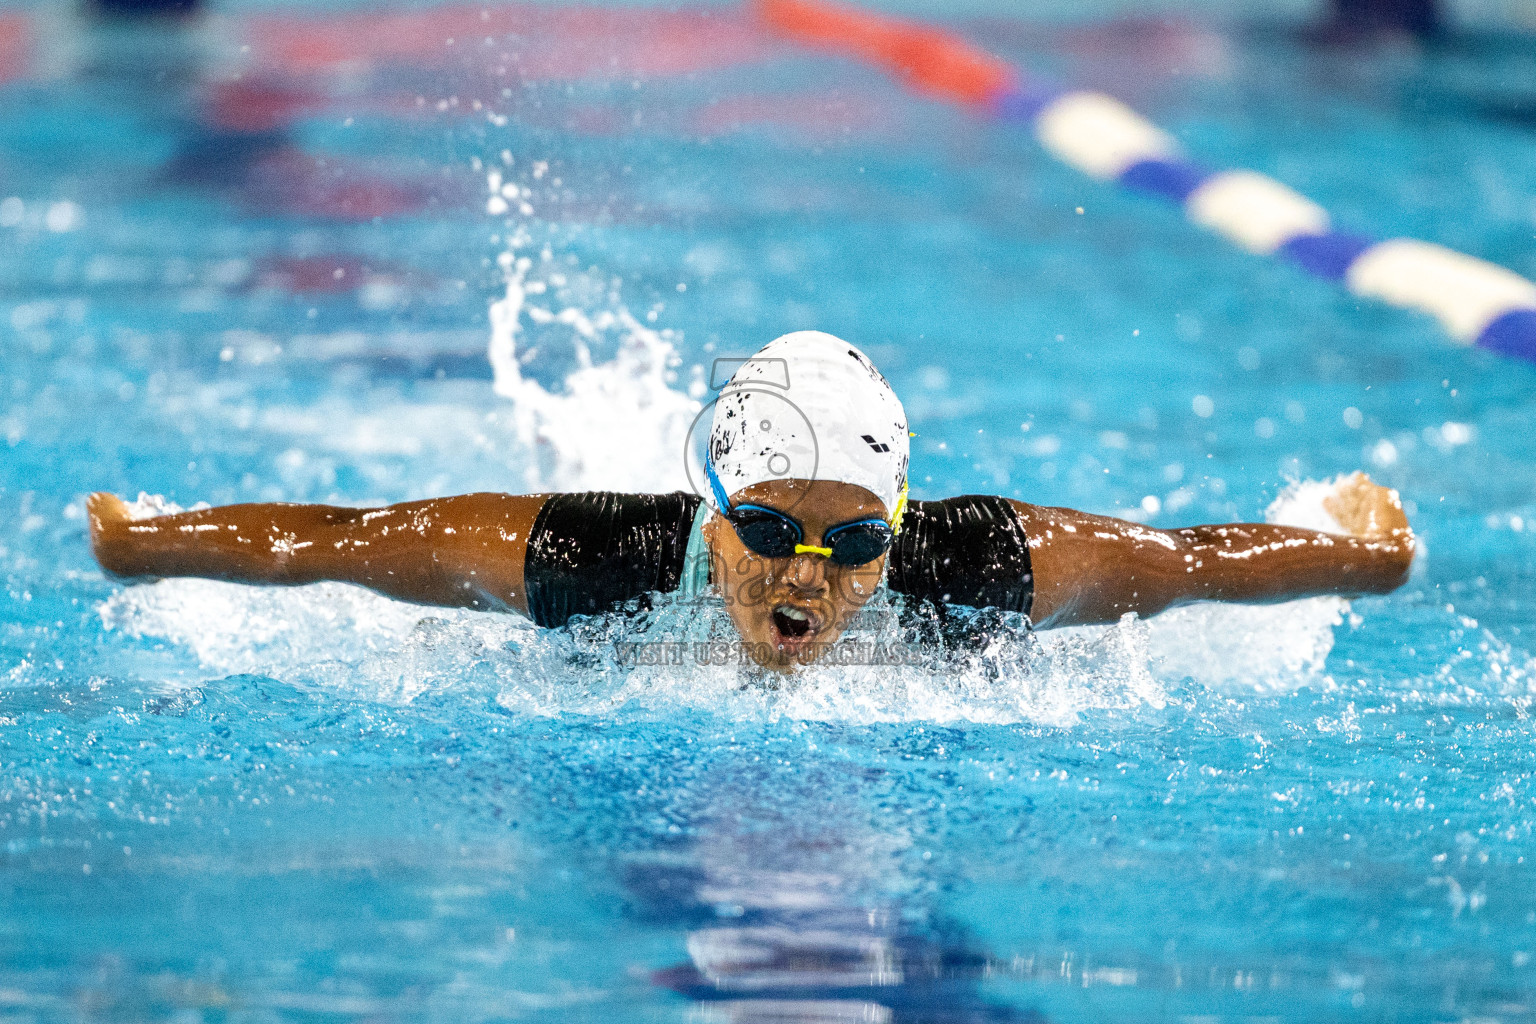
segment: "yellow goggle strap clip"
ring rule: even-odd
[[[908,483],[904,480],[902,486],[891,521],[892,535],[899,534],[903,518],[908,502]]]
[[[893,535],[899,533],[902,521],[908,502],[908,484],[904,481],[896,505],[895,511],[891,519],[891,526]],[[830,558],[832,554],[832,549],[828,547],[822,547],[803,544],[797,544],[794,549],[795,555],[806,554],[815,554]]]

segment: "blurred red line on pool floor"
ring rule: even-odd
[[[646,118],[646,130],[673,134],[713,137],[756,128],[779,131],[786,141],[835,142],[841,139],[887,134],[900,128],[901,118],[888,95],[841,90],[835,95],[805,92],[736,95],[710,99],[707,103],[663,109]],[[416,118],[446,113],[467,116],[477,111],[466,103],[441,111],[425,109],[408,93],[349,93],[334,95],[321,88],[296,86],[279,75],[272,74],[210,85],[202,109],[205,122],[221,130],[248,134],[285,131],[302,118],[318,116],[371,116],[393,118]],[[519,120],[537,122],[588,135],[617,135],[638,133],[631,109],[618,104],[584,103],[570,106],[511,110]],[[506,104],[495,104],[495,110],[509,110]]]
[[[323,256],[301,257],[270,255],[259,258],[248,278],[240,284],[246,290],[266,290],[295,295],[341,295],[381,282],[394,287],[407,280],[418,284],[436,284],[436,278],[432,275],[398,263],[377,266],[377,261],[364,261],[361,257],[346,253],[332,253]]]
[[[400,91],[334,93],[324,89],[292,85],[292,80],[278,74],[269,73],[231,82],[215,82],[208,87],[203,106],[203,117],[210,125],[236,132],[253,133],[283,130],[299,119],[344,111],[346,117],[375,116],[399,119],[437,116],[441,111],[427,109],[415,99],[415,93]],[[449,112],[466,115],[476,112],[470,104],[464,104],[462,110],[455,106]]]
[[[320,157],[286,146],[258,160],[246,173],[240,192],[246,204],[253,209],[299,216],[325,217],[354,221],[414,215],[449,197],[435,195],[431,187],[438,183],[420,179],[397,180],[367,171],[353,162]],[[461,196],[454,205],[462,205],[469,197]]]
[[[0,14],[0,84],[22,77],[26,72],[29,61],[30,41],[29,25],[25,17],[19,14]]]
[[[282,130],[301,116],[328,109],[336,100],[318,91],[293,88],[278,82],[245,79],[228,82],[216,82],[210,87],[204,106],[204,117],[210,123],[229,130],[251,133]]]
[[[360,13],[310,17],[276,16],[252,19],[246,31],[257,65],[294,74],[355,70],[376,63],[435,67],[457,62],[486,66],[522,81],[590,77],[671,76],[718,69],[760,60],[778,50],[773,40],[756,22],[737,11],[619,10],[514,4],[491,7],[447,6],[410,12]]]

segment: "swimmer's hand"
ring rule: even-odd
[[[1358,471],[1339,480],[1333,495],[1323,500],[1323,507],[1339,524],[1347,535],[1372,540],[1391,540],[1406,544],[1411,555],[1414,540],[1411,528],[1397,492],[1373,482],[1365,473]]]
[[[92,538],[94,544],[104,531],[125,523],[131,519],[126,503],[116,495],[109,492],[94,492],[87,497],[87,510]]]
[[[87,499],[86,506],[93,553],[104,570],[110,575],[121,578],[135,578],[150,582],[156,578],[130,568],[126,556],[133,539],[127,530],[132,518],[125,501],[110,492],[94,492]]]

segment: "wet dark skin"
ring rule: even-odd
[[[106,572],[127,579],[192,576],[252,584],[295,585],[334,580],[361,585],[393,598],[424,604],[527,613],[523,574],[528,535],[547,495],[470,494],[369,509],[294,504],[243,504],[134,520],[119,497],[100,491],[87,502],[93,549]],[[1035,581],[1033,621],[1040,628],[1113,622],[1129,611],[1145,616],[1199,600],[1269,603],[1327,594],[1350,597],[1391,592],[1407,579],[1416,543],[1397,495],[1358,473],[1344,480],[1324,505],[1346,532],[1337,534],[1267,524],[1221,524],[1166,530],[1077,511],[1012,502],[1029,538]],[[714,581],[743,640],[768,667],[787,670],[834,641],[878,586],[885,558],[859,567],[838,566],[817,553],[767,560],[748,550],[725,521],[712,515],[705,525]],[[881,501],[860,486],[832,482],[775,481],[751,487],[732,498],[784,510],[803,524],[808,545],[820,546],[824,530],[844,522],[888,514]]]

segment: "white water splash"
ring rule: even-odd
[[[198,579],[169,579],[126,588],[102,603],[99,612],[105,626],[132,637],[163,639],[187,649],[202,668],[224,674],[267,674],[285,678],[309,673],[315,666],[333,662],[355,665],[397,649],[426,611],[420,607],[394,601],[350,585],[335,583],[288,589],[255,587]]]
[[[1325,663],[1334,643],[1334,631],[1349,610],[1349,602],[1340,597],[1319,597],[1273,605],[1236,605],[1205,602],[1171,610],[1148,620],[1148,644],[1157,677],[1169,683],[1187,680],[1228,692],[1285,692],[1324,681]],[[1291,485],[1266,509],[1266,522],[1336,533],[1346,532],[1322,504],[1335,490],[1342,477],[1323,482],[1303,481]]]
[[[184,511],[183,507],[159,495],[154,495],[141,491],[136,499],[124,503],[125,511],[131,520],[141,520],[163,515],[173,514]],[[200,502],[193,506],[194,510],[211,507],[205,502]]]
[[[907,660],[901,664],[812,665],[785,677],[746,664],[706,664],[712,641],[735,639],[734,628],[719,600],[667,603],[638,620],[597,619],[568,630],[542,634],[520,650],[518,658],[500,678],[498,702],[508,709],[531,715],[652,715],[703,709],[736,720],[838,721],[852,723],[909,722],[1073,725],[1084,712],[1163,707],[1168,695],[1148,671],[1144,624],[1136,623],[1046,647],[1016,618],[999,622],[982,648],[959,653],[911,643],[899,627],[895,608],[882,595],[865,608],[862,625],[843,636],[846,643],[899,650]],[[619,646],[637,642],[663,644],[683,655],[675,664],[633,667],[615,657]],[[580,662],[579,685],[573,685],[571,667]]]
[[[702,381],[696,372],[692,396],[675,389],[680,361],[671,332],[653,329],[636,318],[622,303],[596,312],[576,306],[537,305],[529,297],[556,294],[545,280],[530,280],[536,261],[513,250],[500,258],[506,277],[505,297],[491,306],[492,335],[487,353],[494,372],[494,392],[512,401],[511,416],[517,438],[535,454],[526,483],[530,489],[574,490],[665,491],[688,488],[684,461],[688,430],[701,409]],[[525,374],[518,353],[524,320],[540,325],[559,324],[570,329],[578,367],[565,378],[564,391],[551,392]],[[594,363],[590,349],[600,336],[617,335],[617,352],[611,361]],[[551,253],[545,250],[539,265],[552,263]]]
[[[736,636],[719,601],[686,602],[663,598],[655,611],[630,620],[616,615],[583,621],[566,630],[541,630],[517,617],[406,605],[342,584],[324,584],[287,590],[249,588],[203,580],[168,580],[125,590],[107,601],[100,610],[105,624],[131,636],[166,639],[190,651],[205,672],[261,674],[386,702],[408,702],[429,691],[485,694],[511,712],[539,716],[647,717],[702,709],[739,720],[1025,723],[1070,728],[1082,715],[1162,708],[1170,699],[1169,688],[1189,681],[1231,692],[1281,692],[1319,681],[1347,602],[1338,598],[1318,598],[1272,606],[1196,605],[1142,621],[1130,615],[1116,625],[1030,633],[1015,622],[993,630],[984,648],[959,656],[921,651],[908,665],[816,665],[784,678],[734,664],[699,664],[694,645]],[[1333,485],[1306,483],[1286,492],[1268,511],[1270,521],[1333,526],[1321,505]],[[847,636],[853,643],[901,641],[895,612],[882,596],[867,609],[867,621]],[[668,643],[685,654],[674,664],[638,665],[620,656],[621,644]],[[138,504],[143,511],[175,511],[169,503],[144,495]]]
[[[568,629],[542,630],[517,617],[457,610],[423,609],[338,583],[279,590],[184,578],[127,588],[105,602],[99,611],[106,626],[129,636],[167,641],[189,652],[201,673],[269,675],[288,682],[388,703],[406,703],[432,690],[485,695],[509,711],[536,716],[646,717],[701,710],[744,721],[785,719],[861,723],[915,721],[1072,725],[1083,712],[1164,706],[1168,694],[1150,673],[1145,624],[1131,620],[1120,626],[1043,645],[1019,623],[994,633],[985,648],[960,657],[912,646],[909,665],[813,666],[787,678],[736,664],[699,664],[695,645],[735,638],[734,628],[719,600],[661,602],[657,610],[633,620],[613,615],[580,622]],[[849,633],[851,643],[902,643],[893,608],[880,602],[874,624]],[[621,654],[624,644],[665,643],[686,653],[676,664],[638,666]]]
[[[1234,692],[1274,692],[1318,682],[1347,603],[1340,598],[1320,598],[1269,606],[1197,605],[1142,621],[1130,616],[1114,626],[1029,633],[1018,624],[996,630],[984,648],[963,656],[923,655],[904,665],[813,666],[785,679],[736,665],[698,664],[694,645],[736,635],[722,605],[662,601],[656,611],[632,620],[615,616],[590,620],[565,630],[540,630],[510,615],[421,609],[336,583],[278,591],[196,580],[170,580],[116,594],[102,608],[104,622],[131,635],[164,638],[190,650],[204,669],[224,673],[257,672],[388,702],[405,702],[434,690],[486,693],[507,710],[529,715],[652,716],[699,709],[742,720],[780,719],[853,722],[1026,723],[1070,728],[1083,714],[1163,708],[1171,686],[1188,681]],[[1331,525],[1321,505],[1332,485],[1308,483],[1289,491],[1268,510],[1270,521]],[[867,623],[848,635],[852,642],[900,641],[894,610],[877,598]],[[619,656],[620,644],[666,643],[685,653],[677,664],[637,666]],[[173,510],[146,497],[145,506]]]

